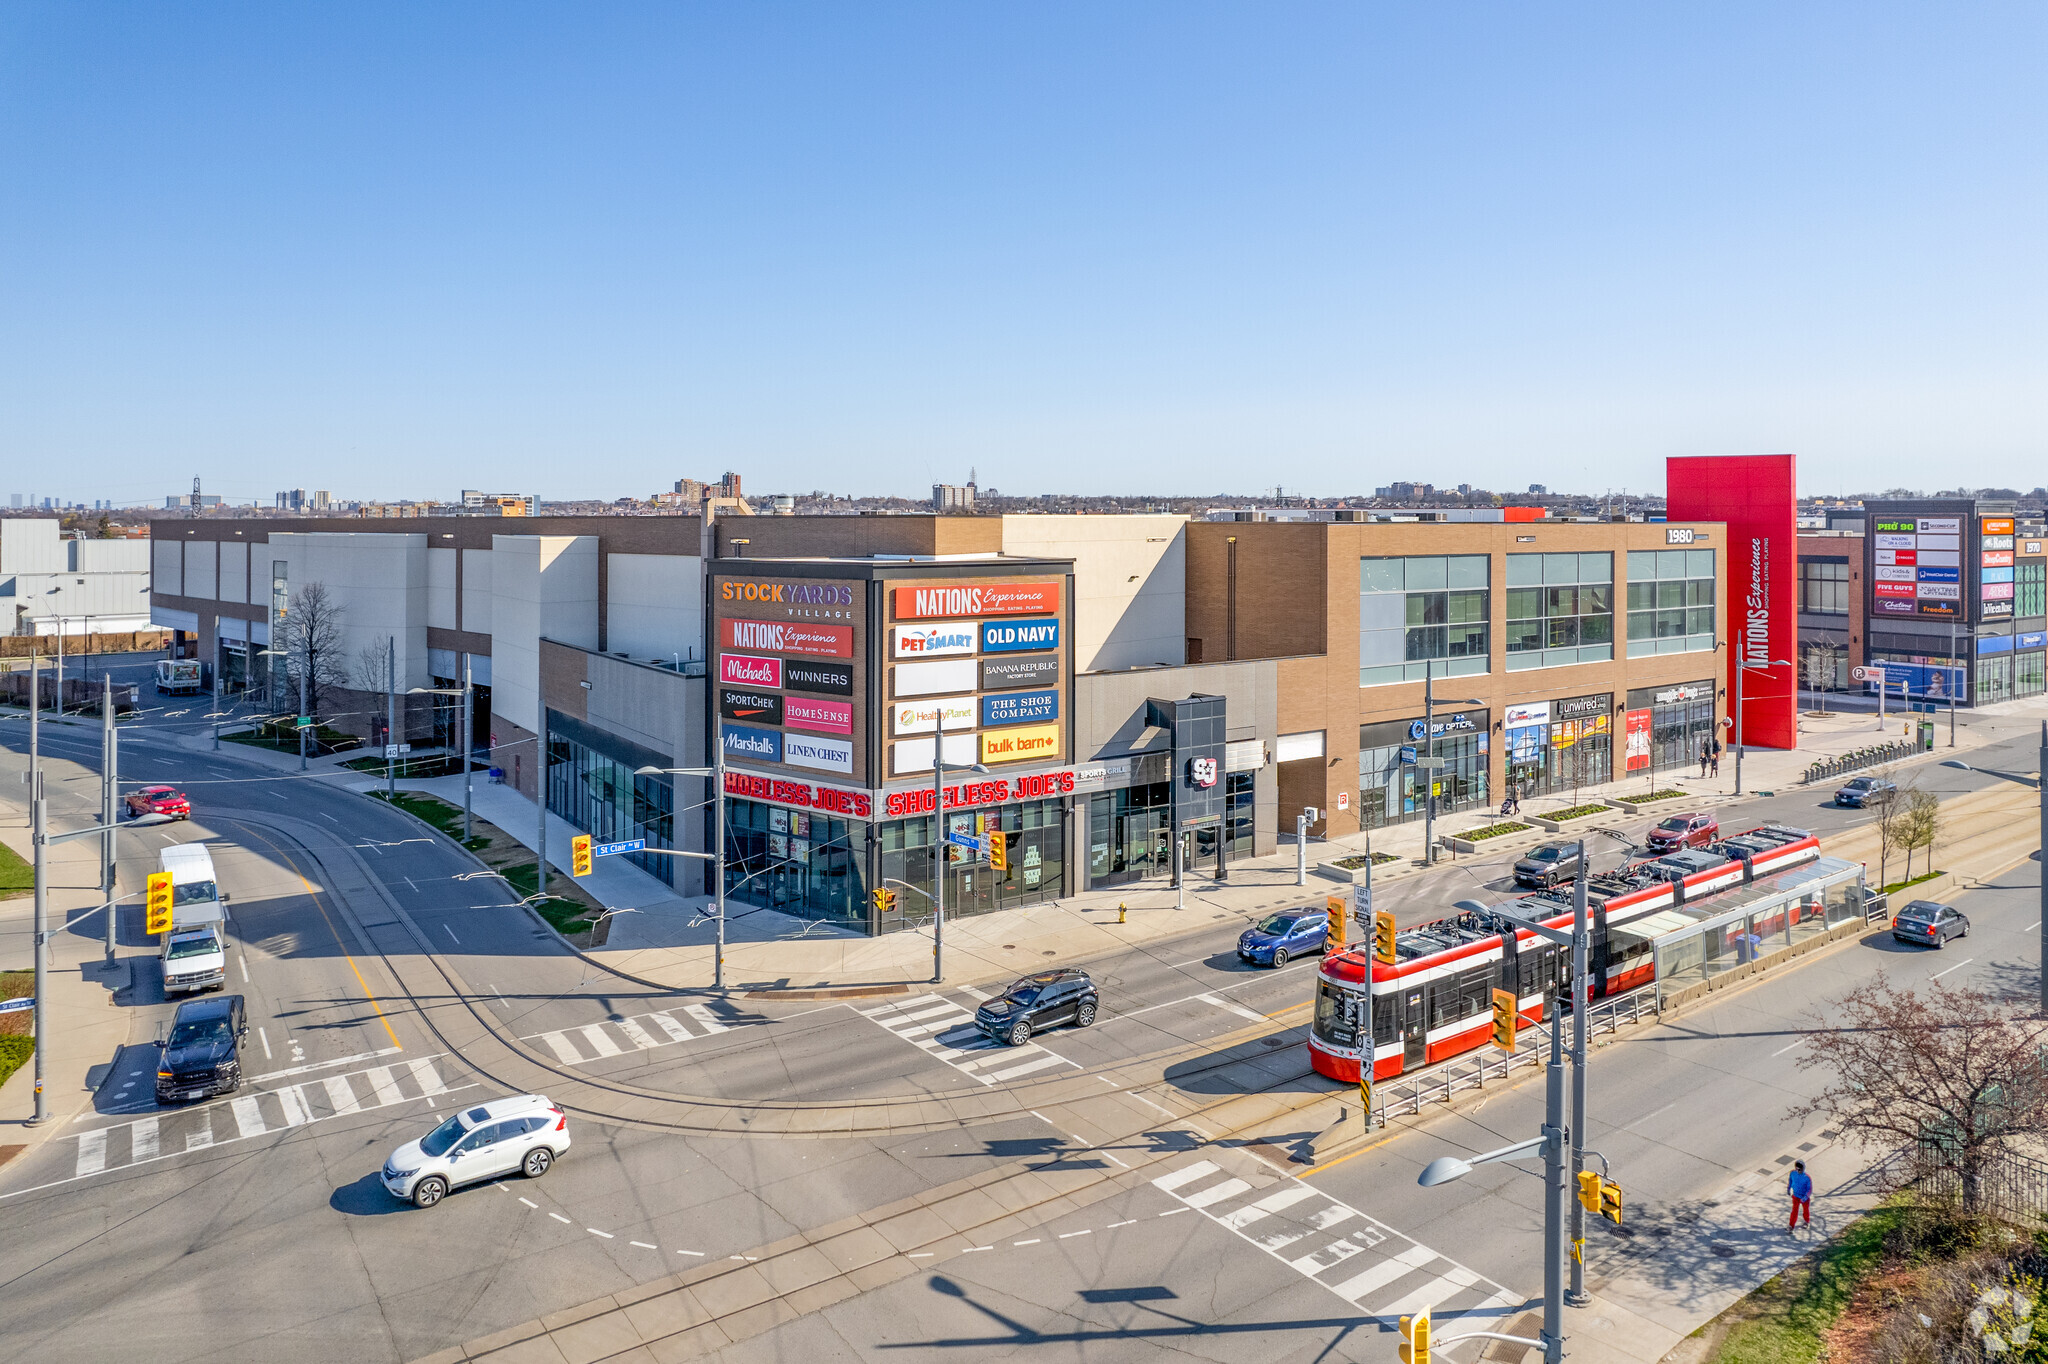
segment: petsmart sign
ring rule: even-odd
[[[981,700],[982,726],[992,727],[1045,722],[1057,720],[1059,712],[1059,693],[1055,689],[986,695]]]
[[[937,657],[974,654],[976,648],[975,624],[969,621],[895,627],[892,632],[893,655],[898,658]]]
[[[986,621],[981,626],[983,651],[991,653],[1053,650],[1059,645],[1059,621],[1055,618],[1019,621]]]

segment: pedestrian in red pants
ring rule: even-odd
[[[1795,1161],[1787,1186],[1791,1201],[1791,1210],[1788,1222],[1788,1234],[1792,1233],[1802,1222],[1810,1227],[1811,1218],[1810,1207],[1812,1192],[1812,1180],[1806,1172],[1803,1161]]]

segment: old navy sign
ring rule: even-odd
[[[898,620],[980,616],[1041,614],[1057,611],[1060,603],[1060,584],[1049,582],[1005,583],[947,586],[908,586],[895,588],[895,615]]]
[[[982,726],[990,727],[1055,721],[1059,714],[1059,692],[1055,690],[1039,690],[988,695],[981,698]]]
[[[852,628],[848,626],[824,625],[806,623],[727,619],[721,622],[722,644],[729,648],[756,650],[773,653],[800,654],[846,658],[852,655]]]
[[[1056,650],[1059,643],[1059,623],[1057,619],[984,622],[981,628],[983,651],[991,653]]]
[[[744,684],[770,688],[780,688],[783,684],[782,662],[778,659],[745,655],[722,654],[720,660],[720,681],[726,683]]]

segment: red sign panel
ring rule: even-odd
[[[725,647],[769,652],[845,658],[852,656],[852,627],[792,621],[768,621],[727,619],[721,622],[721,638]]]
[[[725,791],[729,795],[865,818],[872,814],[872,800],[869,792],[727,770],[725,777]]]
[[[792,695],[784,699],[783,723],[786,727],[826,733],[849,735],[853,733],[854,710],[851,703],[817,699]]]
[[[1625,770],[1632,772],[1648,768],[1652,760],[1652,711],[1647,708],[1625,712]]]
[[[1910,599],[1916,596],[1916,584],[1912,582],[1877,581],[1872,584],[1874,596]]]
[[[1061,586],[1056,582],[955,585],[909,586],[895,588],[895,614],[897,619],[951,618],[1017,614],[1044,614],[1058,611]]]
[[[782,664],[780,659],[740,655],[722,654],[720,660],[720,680],[726,683],[745,684],[779,689],[782,685]]]
[[[971,809],[1009,802],[1071,794],[1075,786],[1074,771],[1070,768],[1027,776],[966,783],[945,787],[945,809],[950,810]],[[928,787],[887,794],[884,803],[884,817],[930,814],[933,808],[933,791]]]
[[[1982,566],[1987,567],[2009,567],[2014,565],[2015,559],[2015,551],[2007,550],[2001,551],[1982,551]]]
[[[1732,671],[1743,668],[1742,703],[1731,739],[1755,747],[1791,749],[1796,747],[1797,648],[1796,595],[1797,547],[1794,455],[1672,457],[1667,460],[1667,513],[1671,521],[1725,521],[1728,541],[1720,551],[1725,561],[1728,609],[1727,687],[1731,697],[1737,693]]]

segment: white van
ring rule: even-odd
[[[200,842],[167,846],[159,852],[161,869],[172,876],[173,904],[171,929],[161,935],[160,954],[166,996],[221,989],[225,981],[224,907],[226,896],[219,891],[208,849]]]
[[[197,695],[203,690],[203,668],[199,660],[158,660],[155,666],[155,688],[159,694],[182,695]]]

